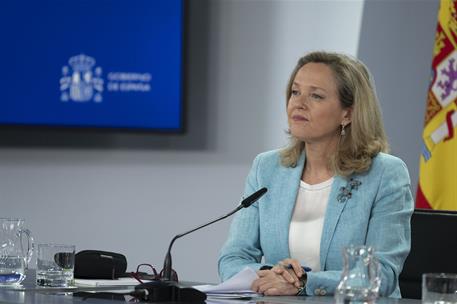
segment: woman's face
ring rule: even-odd
[[[323,143],[330,142],[340,136],[340,127],[342,123],[347,124],[350,122],[349,117],[349,109],[343,109],[339,100],[337,84],[331,68],[322,63],[308,63],[299,69],[294,79],[291,90],[291,95],[288,104],[287,109],[289,128],[292,135],[308,144],[313,143]]]

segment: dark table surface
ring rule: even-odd
[[[105,303],[109,303],[113,304],[127,302],[132,298],[128,296],[125,297],[119,293],[125,293],[134,290],[134,286],[121,287],[119,286],[114,287],[102,286],[104,287],[51,288],[35,287],[34,271],[28,273],[27,277],[22,286],[13,288],[3,287],[0,288],[0,303],[29,304],[53,304],[78,303],[83,302],[88,304]],[[297,303],[316,304],[321,304],[334,303],[334,299],[330,296],[308,297],[283,296],[277,297],[267,296],[242,300],[218,301],[210,298],[205,302],[210,303],[236,303],[289,304]],[[421,300],[405,299],[378,298],[377,303],[382,304],[420,304]],[[184,281],[183,285],[188,286],[192,284]],[[101,296],[110,298],[96,298]]]

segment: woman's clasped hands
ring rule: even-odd
[[[302,277],[306,275],[298,260],[288,258],[281,261],[279,263],[269,270],[259,270],[257,273],[259,278],[255,280],[251,286],[251,289],[256,292],[271,296],[276,295],[297,295],[297,294],[303,286],[305,282],[303,281]]]

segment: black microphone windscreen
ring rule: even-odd
[[[249,207],[267,192],[267,188],[264,187],[259,190],[255,192],[246,198],[241,202],[241,205],[245,208]]]

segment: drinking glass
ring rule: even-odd
[[[457,304],[457,274],[445,273],[426,273],[422,275],[422,303],[431,304]]]
[[[75,250],[75,245],[51,244],[38,244],[37,257],[37,265],[36,282],[38,286],[61,287],[68,287],[74,285],[74,272]]]

